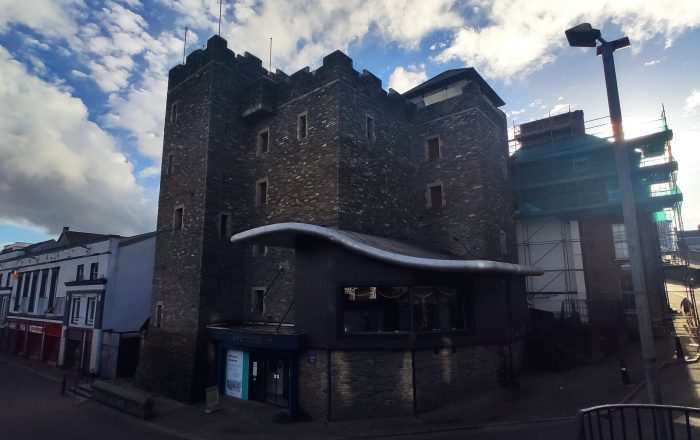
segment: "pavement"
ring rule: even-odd
[[[155,395],[155,417],[149,421],[138,421],[144,428],[169,438],[198,440],[239,439],[328,439],[391,438],[440,439],[468,437],[472,439],[554,439],[571,438],[574,426],[574,417],[579,409],[609,403],[644,403],[646,399],[640,347],[632,342],[616,356],[610,357],[594,365],[578,366],[565,371],[525,371],[512,386],[449,403],[443,408],[415,416],[339,421],[314,420],[306,421],[290,421],[283,409],[252,401],[243,401],[221,396],[221,411],[206,414],[204,404],[186,405]],[[673,334],[655,339],[660,381],[664,403],[685,406],[700,407],[700,365],[697,361],[698,347],[690,337],[682,337],[686,359],[675,359]],[[0,353],[0,363],[31,373],[54,384],[55,394],[59,392],[64,370],[5,353]],[[624,358],[632,384],[622,384],[619,360]],[[123,438],[162,438],[157,436],[127,437]],[[677,325],[683,326],[683,319],[677,319]],[[4,400],[0,389],[0,403]]]

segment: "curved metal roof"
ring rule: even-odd
[[[354,232],[335,229],[310,224],[289,222],[274,224],[255,228],[231,236],[231,243],[255,242],[272,246],[293,247],[298,240],[305,237],[310,237],[325,240],[366,257],[394,265],[416,269],[453,272],[471,272],[516,274],[525,276],[543,274],[543,270],[535,267],[485,260],[462,260],[446,254],[426,249],[420,246],[393,239]]]

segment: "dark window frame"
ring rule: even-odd
[[[440,136],[432,136],[425,139],[425,160],[429,162],[436,161],[442,158],[442,140]]]
[[[308,125],[308,112],[304,112],[297,115],[297,139],[299,140],[307,138],[309,136]]]
[[[184,230],[184,205],[179,205],[174,207],[173,216],[173,221],[172,228],[173,226],[173,231]]]
[[[84,279],[84,264],[78,264],[76,268],[76,276],[75,281],[83,281]]]
[[[98,279],[99,271],[99,262],[92,262],[90,266],[90,270],[89,279],[92,280],[96,280]]]

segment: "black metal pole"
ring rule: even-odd
[[[644,274],[634,194],[631,179],[628,151],[625,144],[620,103],[613,53],[615,49],[629,44],[629,40],[625,38],[609,42],[603,41],[597,51],[602,55],[607,95],[614,139],[614,150],[617,167],[623,216],[627,238],[629,255],[635,299],[635,303],[647,389],[650,403],[662,404],[661,393],[659,385],[654,342],[647,289]]]

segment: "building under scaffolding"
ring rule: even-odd
[[[593,310],[620,310],[620,315],[605,313],[611,319],[624,314],[630,322],[634,316],[634,301],[626,235],[621,209],[617,170],[611,139],[591,134],[605,124],[593,126],[584,122],[583,112],[579,110],[520,125],[515,128],[511,151],[512,175],[518,214],[517,231],[520,263],[545,268],[545,276],[528,278],[527,289],[531,308],[552,312],[563,318],[573,315],[584,321],[592,320],[601,315]],[[673,157],[671,147],[672,134],[663,115],[649,134],[625,140],[630,159],[645,273],[653,322],[655,326],[661,326],[670,311],[665,285],[664,266],[688,264],[680,259],[675,231],[683,229],[680,213],[682,195],[676,184],[678,165]]]

